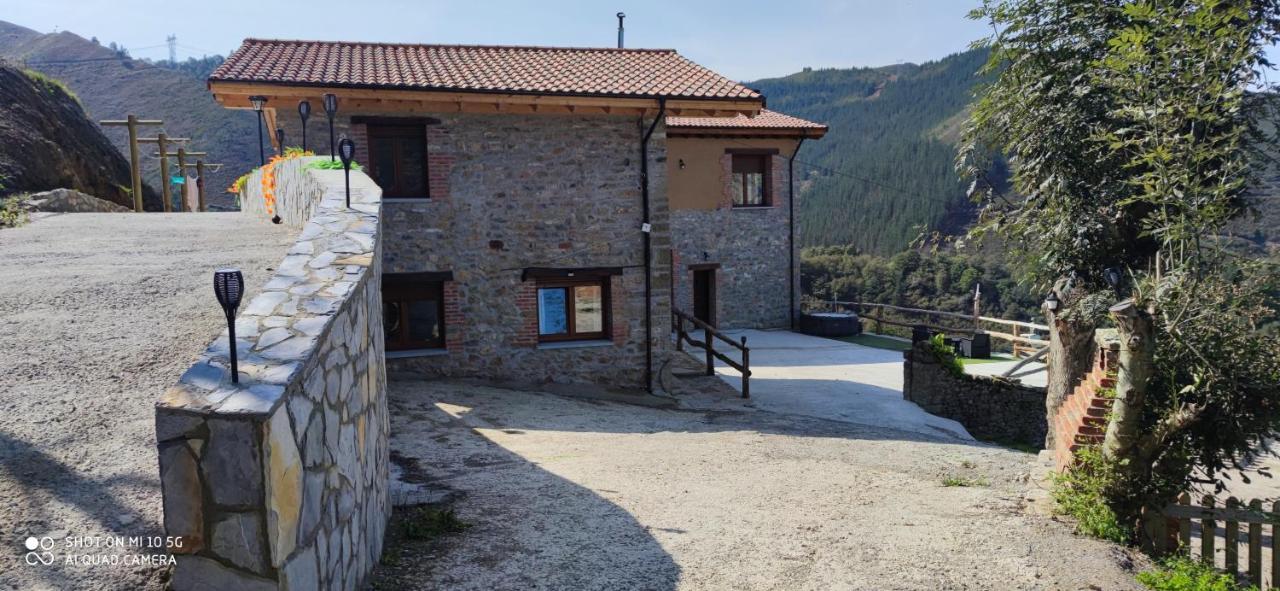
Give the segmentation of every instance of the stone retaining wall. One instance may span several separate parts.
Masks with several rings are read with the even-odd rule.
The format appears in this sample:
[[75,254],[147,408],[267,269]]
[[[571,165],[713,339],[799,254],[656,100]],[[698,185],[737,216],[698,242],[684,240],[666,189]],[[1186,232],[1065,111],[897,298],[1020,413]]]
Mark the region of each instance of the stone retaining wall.
[[914,344],[912,349],[904,352],[904,399],[913,402],[928,412],[960,422],[975,438],[994,441],[1023,443],[1039,449],[1043,446],[1047,429],[1045,414],[1045,389],[1022,385],[1016,382],[994,377],[953,374],[941,365],[928,342]]
[[[172,584],[174,589],[360,589],[379,557],[391,508],[387,489],[389,452],[380,288],[381,256],[380,236],[381,192],[365,174],[352,173],[352,210],[344,206],[342,171],[307,171],[302,160],[281,168],[276,196],[285,223],[303,225],[299,238],[257,297],[243,304],[236,322],[241,381],[229,383],[227,334],[223,333],[157,404],[156,426],[167,535],[181,538]],[[247,215],[262,215],[260,191],[249,191],[242,197]]]

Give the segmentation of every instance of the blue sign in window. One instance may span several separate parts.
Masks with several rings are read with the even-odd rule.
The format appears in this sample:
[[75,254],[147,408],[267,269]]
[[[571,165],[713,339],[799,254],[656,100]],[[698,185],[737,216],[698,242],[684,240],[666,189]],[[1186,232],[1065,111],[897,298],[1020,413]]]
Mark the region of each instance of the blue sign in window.
[[568,334],[567,290],[563,288],[544,288],[538,290],[539,302],[539,333],[543,335]]

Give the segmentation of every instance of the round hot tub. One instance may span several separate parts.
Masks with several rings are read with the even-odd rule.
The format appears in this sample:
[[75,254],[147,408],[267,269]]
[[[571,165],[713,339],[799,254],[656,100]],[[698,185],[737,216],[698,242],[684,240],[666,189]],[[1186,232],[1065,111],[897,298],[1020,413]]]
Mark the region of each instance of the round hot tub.
[[800,332],[810,335],[826,337],[842,337],[853,336],[861,333],[861,325],[857,314],[850,312],[817,312],[813,313],[803,313],[800,318]]

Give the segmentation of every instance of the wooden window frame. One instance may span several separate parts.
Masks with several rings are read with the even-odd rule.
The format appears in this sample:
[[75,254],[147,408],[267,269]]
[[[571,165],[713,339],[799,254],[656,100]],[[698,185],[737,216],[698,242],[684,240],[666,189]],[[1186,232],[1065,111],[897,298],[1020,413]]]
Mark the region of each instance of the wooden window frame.
[[[368,141],[369,171],[371,178],[378,179],[378,170],[374,155],[375,144],[379,139],[420,137],[423,143],[422,175],[425,195],[397,194],[397,187],[383,187],[384,198],[393,199],[431,200],[430,153],[428,126],[439,121],[430,119],[366,118],[352,118],[353,123],[362,123],[366,125],[366,136]],[[400,144],[396,143],[396,151],[394,159],[396,167],[393,176],[398,184],[401,178],[400,171],[402,160],[399,149]]]
[[[392,301],[400,303],[401,340],[395,343],[390,340],[389,335],[384,335],[385,351],[439,350],[447,348],[447,327],[445,317],[445,278],[435,274],[404,274],[389,283],[385,277],[381,297],[384,304],[384,315],[389,311],[384,302]],[[427,300],[436,300],[439,335],[437,339],[422,341],[410,341],[409,320],[409,302]]]
[[[538,341],[550,343],[572,341],[606,340],[611,333],[612,320],[611,307],[612,309],[611,276],[598,275],[581,278],[541,278],[536,281],[535,288],[536,313],[535,320],[538,324]],[[574,288],[582,286],[601,286],[602,325],[600,332],[576,333],[576,312]],[[541,334],[541,303],[540,289],[564,288],[566,292],[566,333],[547,335]]]
[[772,166],[773,162],[772,157],[780,152],[776,149],[729,149],[725,151],[730,157],[730,168],[729,189],[731,193],[737,175],[757,174],[755,173],[741,173],[735,172],[735,161],[739,158],[746,158],[759,159],[761,167],[761,203],[757,204],[747,203],[747,185],[745,177],[741,180],[742,194],[730,195],[730,203],[733,208],[768,208],[774,206],[773,176]]

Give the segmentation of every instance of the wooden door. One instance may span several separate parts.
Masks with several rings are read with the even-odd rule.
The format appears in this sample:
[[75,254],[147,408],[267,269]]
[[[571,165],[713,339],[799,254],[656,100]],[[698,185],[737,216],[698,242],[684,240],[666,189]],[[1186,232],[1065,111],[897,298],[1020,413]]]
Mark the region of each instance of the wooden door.
[[715,283],[715,269],[699,269],[693,271],[693,316],[712,326],[716,326]]

